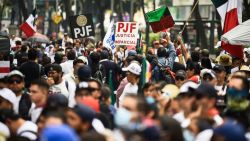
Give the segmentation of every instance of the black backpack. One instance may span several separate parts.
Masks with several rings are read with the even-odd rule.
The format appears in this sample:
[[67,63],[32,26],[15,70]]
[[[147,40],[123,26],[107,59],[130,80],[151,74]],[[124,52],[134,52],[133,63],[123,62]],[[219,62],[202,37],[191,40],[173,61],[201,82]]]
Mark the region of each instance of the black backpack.
[[97,70],[94,75],[93,77],[99,81],[100,82],[104,84],[107,83],[106,80],[107,79],[105,66],[103,64],[99,63],[98,66]]

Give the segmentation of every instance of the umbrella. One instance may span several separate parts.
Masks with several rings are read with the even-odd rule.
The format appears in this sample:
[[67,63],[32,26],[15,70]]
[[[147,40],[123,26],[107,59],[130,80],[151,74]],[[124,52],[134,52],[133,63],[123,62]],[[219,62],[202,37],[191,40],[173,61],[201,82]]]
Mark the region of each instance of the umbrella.
[[35,33],[35,34],[27,39],[27,41],[30,41],[32,43],[49,43],[50,41],[48,37],[44,35],[39,33]]
[[245,46],[250,45],[250,20],[248,20],[240,24],[228,32],[223,35],[221,39],[223,41],[230,44],[235,45],[241,45]]

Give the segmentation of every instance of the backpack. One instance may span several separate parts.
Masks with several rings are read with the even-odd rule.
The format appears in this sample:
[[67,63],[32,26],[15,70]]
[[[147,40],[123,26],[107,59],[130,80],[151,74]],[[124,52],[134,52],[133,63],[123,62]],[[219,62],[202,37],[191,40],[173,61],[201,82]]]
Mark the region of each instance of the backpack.
[[167,66],[161,64],[157,64],[152,71],[152,80],[155,81],[167,81],[169,83],[173,83],[175,82],[173,74],[170,73],[174,73],[170,70],[168,69],[171,69]]
[[106,78],[107,78],[106,74],[106,70],[103,64],[99,63],[98,66],[97,70],[94,75],[93,77],[99,81],[100,82],[104,84],[106,83]]

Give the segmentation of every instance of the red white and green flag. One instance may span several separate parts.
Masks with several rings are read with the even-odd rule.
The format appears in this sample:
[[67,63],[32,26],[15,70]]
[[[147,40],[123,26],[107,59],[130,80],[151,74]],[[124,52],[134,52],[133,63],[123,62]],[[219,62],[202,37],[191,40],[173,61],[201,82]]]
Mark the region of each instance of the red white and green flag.
[[174,26],[174,24],[175,24],[170,12],[168,8],[169,7],[164,6],[162,7],[161,7],[153,11],[151,11],[145,14],[146,20],[150,25],[154,33],[158,32],[163,31]]
[[30,14],[28,18],[20,27],[20,29],[24,32],[27,37],[33,36],[36,32],[36,21],[37,17],[36,8],[35,8],[32,13],[33,14]]
[[[212,1],[216,8],[221,18],[221,21],[223,30],[223,34],[227,33],[229,31],[235,27],[240,23],[242,22],[242,1],[240,0],[212,0]],[[242,58],[243,58],[243,47],[238,45],[231,45],[224,42],[222,42],[222,48],[233,56],[235,57]]]

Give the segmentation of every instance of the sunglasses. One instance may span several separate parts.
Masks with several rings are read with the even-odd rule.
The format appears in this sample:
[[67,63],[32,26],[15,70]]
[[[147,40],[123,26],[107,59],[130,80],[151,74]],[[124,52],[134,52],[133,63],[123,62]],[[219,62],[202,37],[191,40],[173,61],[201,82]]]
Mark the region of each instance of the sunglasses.
[[11,84],[15,83],[19,84],[23,81],[22,80],[18,79],[10,79],[8,82]]
[[175,80],[176,78],[177,82],[179,80],[184,81],[185,79],[185,78],[180,76],[176,76]]

